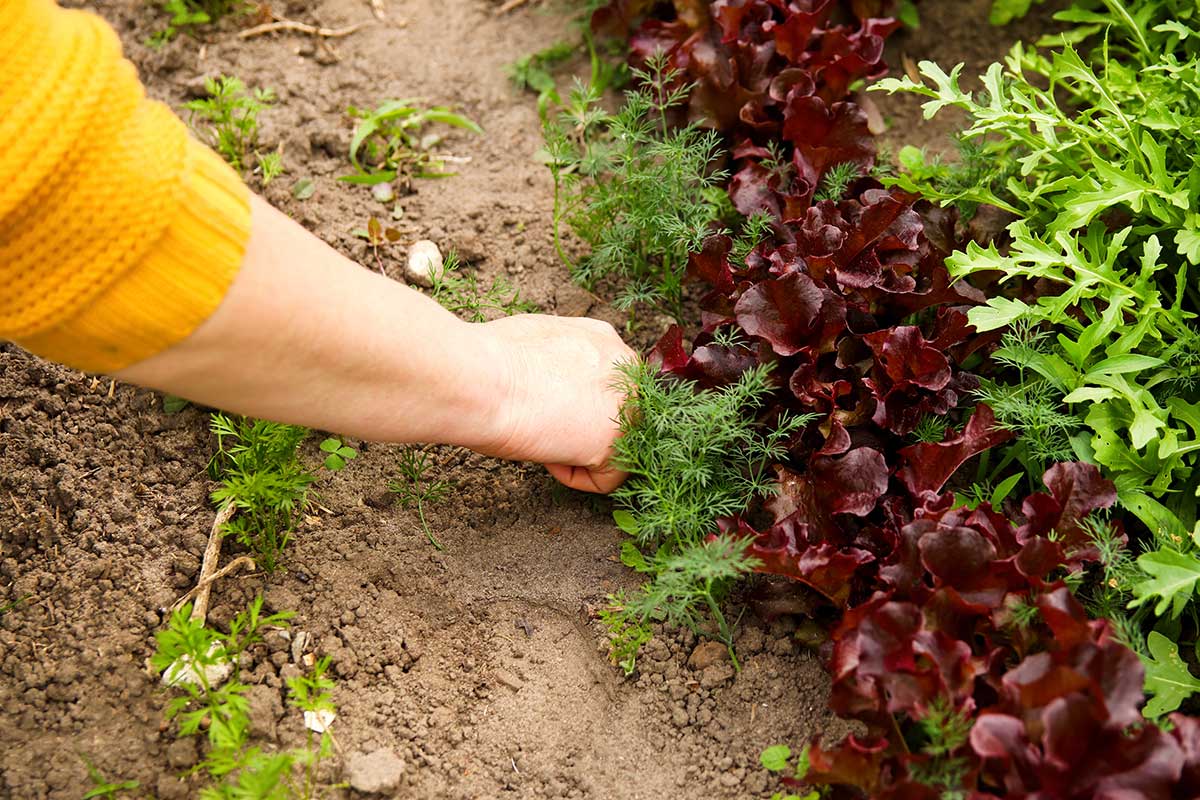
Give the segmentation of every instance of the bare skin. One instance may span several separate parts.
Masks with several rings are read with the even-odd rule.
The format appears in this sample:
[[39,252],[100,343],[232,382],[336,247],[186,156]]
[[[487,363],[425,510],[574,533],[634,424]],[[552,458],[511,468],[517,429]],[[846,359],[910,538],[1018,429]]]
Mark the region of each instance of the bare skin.
[[609,465],[621,398],[611,387],[614,364],[635,357],[609,324],[591,319],[523,315],[481,324],[466,324],[420,293],[351,262],[258,197],[252,199],[252,231],[242,269],[218,310],[186,340],[117,374],[119,378],[234,412],[322,429],[374,441],[454,444],[497,457],[543,463],[555,478],[571,488],[607,494],[626,478]]

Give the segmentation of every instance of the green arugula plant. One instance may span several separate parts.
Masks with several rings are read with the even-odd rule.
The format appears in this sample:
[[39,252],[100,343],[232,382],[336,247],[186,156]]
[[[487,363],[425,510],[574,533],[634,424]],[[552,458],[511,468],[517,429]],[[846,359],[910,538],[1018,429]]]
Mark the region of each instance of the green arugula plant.
[[473,272],[462,270],[463,265],[455,251],[451,251],[444,257],[442,265],[431,273],[431,296],[445,308],[471,322],[483,322],[497,314],[506,316],[537,311],[537,305],[521,299],[520,293],[501,276],[496,276],[486,288],[480,285],[478,278]]
[[389,485],[389,490],[396,494],[402,508],[416,508],[422,529],[431,545],[438,550],[444,549],[432,533],[425,516],[426,505],[438,503],[445,499],[452,487],[447,481],[431,481],[427,475],[431,465],[428,454],[424,451],[410,447],[402,451],[399,464],[400,478]]
[[[1080,1],[1055,17],[1076,27],[1040,42],[1049,52],[1015,46],[1006,60],[987,69],[979,97],[959,87],[960,65],[948,73],[929,61],[919,66],[927,85],[907,78],[880,81],[878,89],[923,94],[927,118],[949,107],[965,112],[970,122],[961,135],[973,156],[962,168],[927,162],[918,150],[901,151],[905,172],[887,180],[943,204],[995,206],[1014,215],[1004,247],[972,243],[946,260],[953,277],[982,280],[997,275],[1002,289],[968,315],[979,331],[1008,329],[992,359],[999,372],[977,394],[993,408],[1000,425],[1020,433],[1000,466],[1017,459],[1033,475],[1049,462],[1077,459],[1094,463],[1115,483],[1119,505],[1139,523],[1132,531],[1144,553],[1136,558],[1110,545],[1100,589],[1084,589],[1094,612],[1112,618],[1119,632],[1147,663],[1151,716],[1173,710],[1193,690],[1184,661],[1167,658],[1160,639],[1151,650],[1144,633],[1192,642],[1200,640],[1195,601],[1200,564],[1200,326],[1200,176],[1191,147],[1200,127],[1200,9],[1179,0]],[[1103,556],[1106,538],[1096,539]]]
[[233,167],[244,174],[254,168],[265,186],[284,171],[281,153],[277,151],[264,153],[258,150],[259,128],[259,114],[275,103],[275,94],[270,88],[258,88],[251,92],[238,77],[221,76],[205,80],[206,98],[190,101],[183,106],[190,111],[190,122],[200,121],[207,127],[198,131]]
[[216,413],[212,415],[211,428],[217,438],[218,448],[209,465],[210,475],[221,484],[212,494],[213,501],[219,505],[234,504],[238,512],[225,526],[225,532],[253,551],[257,565],[268,572],[273,572],[309,504],[309,488],[316,478],[301,462],[298,454],[299,446],[308,437],[308,430],[301,427]]
[[[309,674],[288,679],[289,706],[306,719],[307,747],[269,752],[251,744],[246,686],[234,678],[223,678],[236,670],[239,654],[261,640],[264,628],[286,627],[290,611],[263,617],[261,596],[231,622],[228,634],[213,630],[192,617],[189,603],[172,614],[168,628],[156,634],[158,647],[151,659],[152,668],[163,674],[165,684],[183,692],[171,700],[166,711],[167,720],[178,720],[179,737],[204,735],[208,747],[204,757],[195,770],[206,775],[210,782],[200,793],[201,800],[311,800],[322,793],[317,777],[320,762],[332,754],[332,737],[327,728],[335,710],[331,695],[333,683],[327,676],[329,658],[320,659]],[[315,728],[320,729],[320,738],[314,737]]]
[[650,579],[636,592],[615,594],[601,617],[612,634],[613,659],[628,672],[633,671],[639,649],[648,639],[651,624],[661,622],[702,632],[706,618],[715,630],[710,634],[729,648],[732,657],[733,631],[719,604],[736,578],[758,567],[758,561],[747,554],[751,540],[717,536],[717,519],[745,511],[752,501],[777,490],[771,465],[782,458],[788,437],[812,420],[814,415],[784,415],[765,432],[757,425],[754,412],[773,389],[765,365],[748,370],[734,383],[722,389],[700,390],[694,384],[660,375],[652,366],[641,362],[621,366],[617,389],[629,398],[621,413],[614,462],[632,476],[613,496],[619,508],[613,515],[619,527],[633,538],[622,546],[621,561]]
[[440,139],[437,135],[423,133],[430,124],[442,124],[482,134],[483,130],[478,124],[444,106],[423,108],[413,99],[387,100],[373,110],[350,107],[347,113],[357,121],[350,144],[349,159],[355,170],[353,174],[340,177],[340,181],[369,186],[391,182],[402,176],[409,178],[438,178],[453,175],[444,170],[446,158],[432,151]]
[[[689,252],[697,251],[719,217],[723,201],[714,200],[728,174],[712,166],[721,150],[720,134],[691,125],[676,128],[671,122],[672,111],[685,102],[690,90],[663,55],[651,58],[644,70],[633,70],[640,88],[626,92],[624,105],[615,115],[603,109],[601,93],[594,85],[576,84],[562,110],[544,122],[544,158],[555,182],[554,239],[557,251],[577,282],[590,289],[603,280],[620,286],[615,305],[627,309],[640,305],[661,308],[679,319],[682,315],[683,280]],[[563,226],[569,226],[590,248],[590,253],[579,260],[568,257],[563,241]]]

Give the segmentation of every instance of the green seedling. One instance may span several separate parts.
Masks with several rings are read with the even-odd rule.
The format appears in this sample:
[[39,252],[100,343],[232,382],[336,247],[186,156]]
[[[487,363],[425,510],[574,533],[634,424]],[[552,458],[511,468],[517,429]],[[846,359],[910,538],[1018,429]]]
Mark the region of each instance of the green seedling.
[[83,800],[115,800],[125,793],[135,791],[140,788],[140,782],[133,780],[119,782],[109,781],[89,757],[81,754],[80,757],[86,766],[91,787],[83,796]]
[[193,32],[197,28],[214,23],[229,14],[242,13],[252,9],[254,4],[241,0],[160,0],[161,9],[170,16],[167,26],[162,30],[152,35],[147,42],[151,47],[161,47],[170,41],[181,32]]
[[430,481],[427,474],[431,464],[427,453],[413,448],[407,448],[401,453],[399,466],[401,478],[391,483],[388,488],[396,494],[402,507],[416,509],[423,530],[430,544],[438,550],[444,549],[433,535],[425,516],[425,507],[429,504],[441,502],[450,491],[451,485],[444,481]]
[[422,108],[412,99],[386,101],[374,110],[352,107],[347,110],[351,117],[358,120],[351,139],[349,157],[356,173],[340,177],[342,181],[364,185],[373,185],[391,182],[402,176],[408,178],[437,178],[452,175],[444,170],[447,157],[435,154],[432,150],[439,141],[438,137],[422,133],[428,125],[442,124],[482,134],[483,130],[478,124],[444,106]]
[[234,418],[215,412],[211,425],[218,442],[218,449],[209,464],[210,475],[221,484],[212,494],[213,501],[219,505],[234,504],[237,513],[225,526],[225,535],[232,535],[255,553],[255,560],[262,569],[272,572],[277,568],[281,555],[309,505],[309,488],[316,478],[299,460],[298,449],[309,433],[305,428],[246,418]]
[[328,729],[335,711],[330,692],[334,685],[327,675],[329,658],[320,659],[308,675],[288,679],[289,705],[303,716],[308,734],[305,748],[268,752],[251,744],[247,686],[232,678],[240,653],[261,640],[265,627],[286,627],[290,611],[263,617],[261,596],[232,621],[228,634],[213,630],[191,616],[190,604],[173,613],[167,629],[156,634],[158,646],[150,665],[163,675],[164,683],[182,693],[168,703],[166,719],[177,721],[179,736],[203,736],[208,747],[202,762],[192,770],[206,776],[209,781],[199,796],[205,800],[310,800],[321,795],[317,775],[320,762],[332,754],[332,737]]
[[510,80],[516,89],[523,91],[528,90],[537,94],[539,114],[544,117],[546,109],[552,104],[560,101],[553,69],[572,58],[580,49],[578,44],[563,41],[521,58],[505,67]]
[[496,276],[486,288],[480,286],[477,276],[472,272],[462,270],[463,266],[456,252],[450,250],[439,267],[431,273],[431,296],[445,308],[471,322],[486,322],[491,314],[507,315],[537,312],[537,305],[520,298],[520,293],[502,277]]
[[0,604],[0,617],[14,610],[31,597],[31,595],[27,595],[15,599],[5,604]]
[[370,248],[380,273],[386,275],[381,252],[381,248],[387,245],[394,244],[402,239],[402,234],[396,229],[389,226],[385,226],[373,215],[368,221],[366,228],[357,228],[352,231],[352,235],[366,240]]
[[359,455],[357,450],[344,444],[341,440],[334,438],[327,438],[320,443],[319,447],[321,451],[327,454],[324,463],[325,468],[334,472],[339,471],[345,467],[348,461],[353,460]]
[[827,200],[835,202],[843,199],[852,185],[862,176],[863,172],[859,164],[852,162],[842,162],[831,167],[823,176],[819,187],[813,198],[815,202]]
[[261,153],[258,149],[259,114],[275,103],[275,95],[272,89],[258,88],[251,92],[239,78],[228,76],[206,79],[204,88],[209,97],[191,101],[185,104],[191,115],[190,120],[194,128],[197,121],[203,124],[196,132],[216,149],[228,163],[244,175],[254,166],[264,185],[268,184],[283,171],[282,155],[278,152]]
[[[810,768],[809,757],[809,749],[806,745],[793,761],[793,753],[787,745],[775,745],[764,749],[760,755],[760,762],[764,768],[770,772],[778,774],[791,781],[802,781],[806,778]],[[804,795],[775,793],[770,800],[819,800],[821,794],[815,790]]]

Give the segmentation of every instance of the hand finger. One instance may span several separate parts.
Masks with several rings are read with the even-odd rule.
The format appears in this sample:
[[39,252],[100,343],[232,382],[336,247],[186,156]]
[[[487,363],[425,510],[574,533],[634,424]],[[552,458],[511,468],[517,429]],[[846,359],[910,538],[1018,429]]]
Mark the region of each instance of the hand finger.
[[623,472],[616,470],[592,470],[582,467],[557,464],[546,464],[546,468],[553,477],[565,486],[576,490],[600,494],[608,494],[620,486],[628,476]]

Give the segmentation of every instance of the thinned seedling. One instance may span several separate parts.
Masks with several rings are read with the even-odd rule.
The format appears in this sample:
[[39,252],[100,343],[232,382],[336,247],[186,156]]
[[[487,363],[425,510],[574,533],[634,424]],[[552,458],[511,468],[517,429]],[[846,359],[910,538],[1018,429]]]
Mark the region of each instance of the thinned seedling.
[[424,513],[425,505],[443,501],[452,486],[446,481],[430,481],[426,474],[431,464],[427,453],[413,448],[407,448],[402,452],[399,465],[401,478],[391,483],[388,489],[396,494],[401,505],[406,508],[415,507],[423,530],[429,542],[439,551],[444,549],[432,533]]

